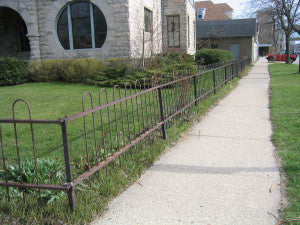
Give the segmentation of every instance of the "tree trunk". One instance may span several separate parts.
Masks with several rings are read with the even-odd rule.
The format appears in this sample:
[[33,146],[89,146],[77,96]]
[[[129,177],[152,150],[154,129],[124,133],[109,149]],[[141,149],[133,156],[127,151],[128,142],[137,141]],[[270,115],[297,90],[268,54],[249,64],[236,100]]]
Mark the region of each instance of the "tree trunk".
[[290,60],[290,34],[286,34],[286,64],[289,64]]

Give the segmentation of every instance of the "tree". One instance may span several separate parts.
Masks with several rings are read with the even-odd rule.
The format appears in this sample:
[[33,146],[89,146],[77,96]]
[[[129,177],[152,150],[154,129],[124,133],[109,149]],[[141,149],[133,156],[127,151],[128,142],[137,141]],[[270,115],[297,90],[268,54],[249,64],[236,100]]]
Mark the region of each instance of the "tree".
[[[286,38],[286,63],[287,65],[290,61],[290,37],[293,31],[292,26],[290,22],[286,16],[284,8],[290,7],[285,4],[285,0],[276,0],[275,3],[275,7],[276,15],[279,21],[280,26],[283,30],[285,34]],[[291,1],[290,0],[287,0],[287,1]],[[295,0],[291,0],[292,1],[294,1]]]
[[300,22],[299,6],[300,8],[300,1],[288,0],[282,0],[280,1],[278,0],[278,4],[282,6],[284,13],[284,14],[292,28],[292,29],[300,35],[300,26],[296,24],[299,20]]
[[295,32],[299,33],[299,26],[297,26],[297,22],[299,21],[299,4],[300,4],[298,0],[250,0],[251,9],[257,12],[260,11],[270,11],[274,12],[275,18],[274,16],[275,21],[274,24],[277,24],[284,31],[285,35],[286,55],[287,53],[286,61],[287,65],[289,63],[290,53],[290,37],[293,32]]

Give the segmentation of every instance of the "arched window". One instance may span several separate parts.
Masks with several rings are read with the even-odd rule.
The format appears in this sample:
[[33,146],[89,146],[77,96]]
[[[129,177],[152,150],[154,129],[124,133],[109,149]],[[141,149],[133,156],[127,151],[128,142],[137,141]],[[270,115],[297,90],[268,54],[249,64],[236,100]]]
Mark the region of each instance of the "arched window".
[[15,57],[25,59],[30,59],[30,42],[27,36],[28,33],[26,23],[18,12],[10,8],[6,7],[0,7],[0,57]]
[[90,2],[82,1],[77,1],[72,3],[68,3],[62,10],[59,16],[57,24],[57,32],[59,40],[64,49],[74,49],[97,48],[101,48],[105,41],[107,33],[107,24],[104,16],[100,9],[96,6]]

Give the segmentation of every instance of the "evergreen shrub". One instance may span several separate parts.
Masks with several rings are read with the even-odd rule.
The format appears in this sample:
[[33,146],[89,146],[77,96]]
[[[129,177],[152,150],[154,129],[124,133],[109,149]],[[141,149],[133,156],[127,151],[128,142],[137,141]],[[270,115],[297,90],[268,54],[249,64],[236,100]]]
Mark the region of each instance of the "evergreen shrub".
[[28,62],[26,61],[14,58],[4,58],[0,57],[0,86],[8,86],[22,84],[27,82],[28,80]]
[[195,59],[199,66],[200,65],[205,65],[222,62],[226,62],[235,59],[234,55],[229,51],[228,50],[216,49],[201,49],[196,52]]

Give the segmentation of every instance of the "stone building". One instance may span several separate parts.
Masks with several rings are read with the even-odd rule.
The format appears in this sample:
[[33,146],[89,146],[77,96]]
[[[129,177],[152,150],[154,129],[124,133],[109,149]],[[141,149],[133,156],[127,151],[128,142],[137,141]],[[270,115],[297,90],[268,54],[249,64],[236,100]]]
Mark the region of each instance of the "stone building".
[[259,33],[258,35],[259,45],[259,55],[261,56],[265,56],[271,53],[275,53],[279,51],[280,50],[285,50],[285,34],[283,30],[277,25],[274,12],[273,10],[263,10],[257,12],[257,17]]
[[179,49],[190,54],[195,54],[195,22],[196,18],[193,0],[0,0],[0,56],[9,57],[16,57],[35,60],[44,59],[90,57],[105,58],[116,57],[148,57],[152,54],[174,49]]

